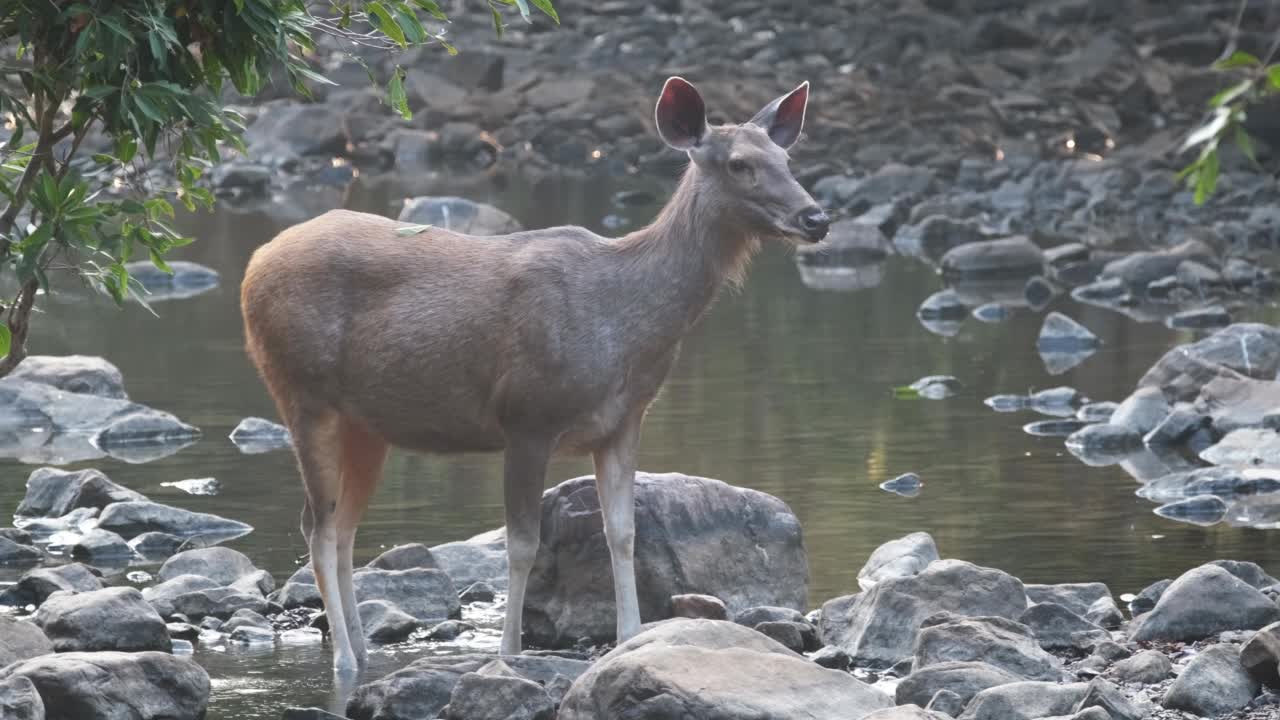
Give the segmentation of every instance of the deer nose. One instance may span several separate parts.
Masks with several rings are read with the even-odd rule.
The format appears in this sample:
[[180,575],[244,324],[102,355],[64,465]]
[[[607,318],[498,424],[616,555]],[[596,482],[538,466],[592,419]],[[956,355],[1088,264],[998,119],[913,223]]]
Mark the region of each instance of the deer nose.
[[801,211],[798,217],[798,224],[812,242],[821,241],[827,234],[831,222],[828,216],[820,207],[814,206]]

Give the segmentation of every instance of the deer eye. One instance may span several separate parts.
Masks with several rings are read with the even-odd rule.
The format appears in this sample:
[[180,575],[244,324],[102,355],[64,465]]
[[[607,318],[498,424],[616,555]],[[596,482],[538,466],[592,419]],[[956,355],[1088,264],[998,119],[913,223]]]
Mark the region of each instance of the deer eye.
[[731,158],[728,163],[728,168],[731,173],[737,175],[746,175],[750,170],[749,164],[744,160],[740,158]]

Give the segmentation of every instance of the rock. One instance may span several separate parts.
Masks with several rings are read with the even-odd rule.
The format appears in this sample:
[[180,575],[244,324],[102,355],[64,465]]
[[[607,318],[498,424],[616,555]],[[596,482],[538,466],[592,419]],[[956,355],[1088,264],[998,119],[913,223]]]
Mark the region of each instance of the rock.
[[251,625],[240,625],[228,633],[228,640],[232,643],[246,645],[260,645],[273,644],[275,640],[275,632],[270,628],[264,628]]
[[1217,443],[1199,454],[1200,458],[1214,465],[1232,467],[1280,467],[1280,433],[1270,429],[1252,428],[1242,428],[1231,431]]
[[0,670],[0,684],[23,676],[34,684],[45,705],[46,717],[50,720],[113,720],[117,718],[132,720],[197,720],[205,715],[210,686],[208,674],[192,660],[179,658],[164,652],[72,652],[43,656],[10,665]]
[[32,535],[28,531],[17,528],[0,528],[0,537],[20,545],[31,545],[33,541]]
[[7,615],[0,615],[0,668],[12,663],[55,652],[54,646],[37,624],[27,620],[19,620]]
[[1020,676],[986,663],[977,661],[948,661],[930,665],[917,670],[900,682],[896,689],[896,703],[928,704],[939,692],[947,691],[958,696],[962,707],[970,702],[975,695],[990,688],[1026,680]]
[[485,582],[502,592],[507,588],[508,572],[505,537],[503,529],[477,536],[466,541],[451,542],[431,547],[432,555],[457,586],[466,587],[477,582]]
[[377,718],[381,720],[414,720],[438,717],[441,711],[450,701],[452,692],[461,677],[493,665],[496,658],[519,676],[543,686],[551,685],[557,677],[576,679],[588,668],[588,662],[546,655],[495,656],[491,655],[461,655],[448,657],[425,657],[378,680],[360,686],[351,694],[345,713],[352,718]]
[[698,618],[716,620],[728,620],[728,610],[721,599],[709,595],[691,594],[672,595],[671,602],[671,617]]
[[49,597],[38,609],[34,619],[59,652],[115,650],[129,652],[152,650],[167,652],[171,650],[171,642],[164,622],[135,587],[114,587],[82,593],[57,593]]
[[465,632],[473,631],[476,629],[474,625],[456,620],[446,620],[435,625],[428,630],[425,635],[425,639],[437,641],[452,641]]
[[1079,453],[1096,452],[1112,452],[1121,453],[1141,447],[1142,436],[1133,430],[1123,426],[1108,422],[1088,425],[1068,436],[1065,442],[1066,447],[1073,452]]
[[1153,650],[1146,650],[1136,654],[1129,658],[1118,661],[1111,668],[1110,675],[1119,682],[1132,684],[1153,685],[1162,682],[1172,674],[1172,663],[1163,653]]
[[1000,303],[992,302],[980,306],[972,310],[971,315],[976,319],[982,322],[994,324],[1006,321],[1013,314],[1008,306]]
[[45,554],[36,547],[20,544],[0,536],[0,566],[30,566],[39,564],[44,560]]
[[161,567],[158,573],[159,580],[163,582],[184,575],[194,575],[210,579],[218,586],[240,586],[249,585],[260,594],[265,595],[274,589],[274,582],[270,575],[258,570],[247,556],[233,549],[224,547],[210,547],[185,551],[169,558]]
[[1167,588],[1173,583],[1173,579],[1163,579],[1152,584],[1145,588],[1128,603],[1131,615],[1135,619],[1140,615],[1151,611],[1155,606]]
[[377,644],[389,644],[403,641],[421,625],[418,620],[384,600],[366,600],[359,603],[358,608],[365,636],[371,642]]
[[1003,572],[955,560],[943,560],[934,563],[916,576],[886,580],[860,595],[833,599],[824,605],[821,620],[823,641],[846,649],[859,664],[886,667],[910,656],[921,623],[931,615],[943,611],[972,616],[997,616],[1011,619],[1020,615],[1026,608],[1025,590],[1019,580]]
[[958,379],[952,376],[933,375],[921,378],[909,386],[919,397],[936,400],[954,396],[962,386]]
[[1042,584],[1027,584],[1025,588],[1029,603],[1056,603],[1079,615],[1085,615],[1095,603],[1105,598],[1111,598],[1111,592],[1104,583],[1073,583],[1046,585]]
[[[1257,682],[1270,687],[1280,687],[1280,623],[1273,623],[1258,631],[1240,650],[1240,664]],[[2,651],[0,651],[0,663],[3,663]]]
[[1165,325],[1172,329],[1197,329],[1222,328],[1231,324],[1232,318],[1229,312],[1219,304],[1211,306],[1181,311],[1170,316],[1165,319]]
[[524,678],[482,674],[482,672],[472,672],[462,676],[454,687],[447,707],[443,710],[442,717],[446,720],[551,720],[555,717],[555,709],[547,693],[540,685]]
[[1036,603],[1029,606],[1018,620],[1029,627],[1041,646],[1047,650],[1062,649],[1087,649],[1081,646],[1081,638],[1108,638],[1106,631],[1081,617],[1067,608],[1055,603]]
[[109,452],[118,449],[125,451],[131,446],[161,445],[194,441],[200,437],[199,429],[181,422],[175,417],[167,413],[148,409],[144,411],[132,412],[112,422],[94,435],[92,441],[93,445]]
[[[250,594],[228,586],[195,590],[177,595],[170,600],[171,614],[184,614],[193,621],[198,621],[207,616],[222,618],[228,618],[240,609],[248,609],[260,614],[268,613],[268,603],[261,595],[254,593]],[[159,605],[154,599],[150,602],[160,610]]]
[[1195,410],[1210,417],[1213,429],[1220,435],[1247,428],[1263,428],[1267,423],[1267,416],[1280,407],[1280,382],[1255,380],[1236,376],[1224,371],[1222,375],[1213,378],[1201,388],[1194,405]]
[[881,581],[893,578],[910,577],[918,574],[940,558],[933,538],[926,532],[917,532],[881,545],[873,552],[857,576],[859,585],[866,591]]
[[114,502],[147,501],[147,497],[114,483],[98,470],[92,469],[69,472],[50,467],[44,467],[33,471],[27,481],[27,493],[15,512],[18,517],[62,517],[76,508],[87,507],[102,509]]
[[221,483],[215,478],[210,477],[206,478],[195,478],[176,481],[169,481],[160,483],[162,487],[174,488],[191,495],[206,496],[212,496],[217,494],[221,489]]
[[[671,595],[690,593],[711,594],[721,599],[732,613],[758,604],[802,608],[806,600],[808,567],[798,519],[782,501],[760,492],[737,488],[716,480],[681,475],[637,473],[635,488],[635,563],[642,621],[666,618]],[[530,578],[524,609],[524,627],[529,643],[546,647],[568,646],[585,636],[600,641],[615,636],[615,605],[610,558],[604,536],[594,477],[581,477],[562,483],[543,494],[541,543]]]
[[905,497],[915,497],[919,495],[924,484],[916,473],[905,473],[880,484],[880,489]]
[[1044,257],[1041,249],[1024,236],[986,240],[968,243],[953,248],[943,255],[940,264],[944,273],[952,276],[972,278],[980,277],[1027,276],[1041,274],[1044,270]]
[[1142,439],[1144,444],[1151,447],[1173,446],[1181,443],[1197,431],[1207,426],[1211,419],[1187,403],[1178,403],[1172,407],[1168,415]]
[[921,628],[914,647],[914,668],[916,672],[940,663],[980,661],[1023,679],[1053,681],[1067,678],[1059,660],[1042,649],[1030,628],[1018,622],[998,617],[981,617],[965,618],[945,612],[927,619]]
[[1196,342],[1175,347],[1166,353],[1139,381],[1139,387],[1153,386],[1162,388],[1168,398],[1174,401],[1189,401],[1195,399],[1204,385],[1221,375],[1224,368],[1254,379],[1273,380],[1280,369],[1280,329],[1257,323],[1236,323]]
[[962,697],[951,690],[941,689],[934,696],[926,707],[926,709],[944,714],[950,717],[956,717],[963,711],[964,701]]
[[1215,560],[1208,564],[1223,568],[1237,578],[1255,588],[1261,590],[1276,585],[1280,580],[1268,574],[1262,567],[1255,563],[1246,561],[1226,560]]
[[34,684],[28,679],[24,677],[14,677],[0,682],[0,716],[8,720],[45,720],[46,714],[44,704]]
[[868,177],[845,184],[838,190],[838,197],[841,205],[849,207],[853,212],[862,212],[871,207],[893,201],[902,201],[907,198],[925,193],[932,186],[935,174],[927,168],[913,167],[895,163],[887,163]]
[[128,543],[135,553],[145,558],[156,558],[169,556],[177,552],[187,540],[183,538],[162,532],[147,532],[133,538]]
[[99,518],[99,527],[117,533],[126,538],[132,538],[145,532],[163,532],[182,537],[205,536],[221,539],[239,536],[252,531],[252,527],[247,524],[210,514],[200,513],[151,502],[132,501],[112,503],[104,509]]
[[810,658],[814,662],[823,667],[836,670],[846,670],[851,666],[852,658],[844,651],[833,646],[826,646],[813,653]]
[[961,325],[967,316],[968,310],[954,289],[947,288],[934,293],[924,300],[917,310],[917,317],[923,327],[931,332],[946,337],[951,337],[958,333]]
[[347,720],[344,716],[336,715],[315,707],[306,708],[298,707],[289,707],[284,710],[280,720]]
[[1252,677],[1241,664],[1239,653],[1233,645],[1215,645],[1204,650],[1195,656],[1166,692],[1162,700],[1163,705],[1168,708],[1188,711],[1197,715],[1214,717],[1227,714],[1246,707],[1258,693],[1260,687],[1258,681]]
[[1059,312],[1050,312],[1045,316],[1037,342],[1037,348],[1042,353],[1071,353],[1096,349],[1100,344],[1100,340],[1090,331],[1078,322]]
[[1211,526],[1223,521],[1229,509],[1227,503],[1219,497],[1214,495],[1200,495],[1164,504],[1154,509],[1154,513],[1161,517],[1202,526]]
[[916,705],[901,705],[897,707],[878,710],[863,716],[863,720],[947,720],[950,716],[937,712],[925,710]]
[[[148,294],[146,300],[150,302],[161,300],[189,298],[206,292],[218,286],[220,280],[218,272],[211,268],[194,262],[168,259],[167,264],[171,272],[165,272],[148,260],[126,263],[130,278],[139,282]],[[271,171],[260,166],[241,165],[236,167],[236,173],[226,172],[220,179],[223,186],[228,186],[229,182],[239,181],[242,186],[256,184],[260,186],[269,184]],[[250,177],[250,169],[256,167],[260,169],[255,178]]]
[[397,220],[418,225],[429,225],[467,235],[503,235],[520,231],[522,227],[512,216],[492,206],[456,197],[417,197],[406,199]]
[[1257,629],[1280,619],[1280,608],[1260,592],[1220,567],[1213,565],[1204,565],[1185,573],[1171,584],[1151,611],[1135,621],[1130,635],[1133,641],[1190,641],[1202,639],[1227,630]]
[[1108,596],[1096,600],[1087,610],[1083,616],[1087,621],[1108,630],[1117,629],[1122,625],[1125,619],[1123,614],[1112,597]]
[[291,442],[291,437],[287,428],[280,424],[258,417],[249,417],[242,420],[228,436],[241,452],[248,454],[256,454],[290,446]]
[[1125,428],[1139,436],[1145,435],[1159,425],[1169,413],[1171,409],[1163,394],[1158,388],[1148,387],[1141,387],[1120,404],[1109,420],[1109,424]]
[[1097,402],[1089,403],[1079,408],[1075,416],[1080,420],[1092,423],[1106,423],[1114,413],[1119,406],[1118,403],[1107,401]]
[[1107,662],[1111,663],[1131,657],[1132,653],[1128,648],[1114,641],[1107,640],[1101,641],[1094,646],[1093,653]]
[[563,700],[558,720],[592,720],[603,717],[673,717],[760,718],[862,717],[875,710],[891,707],[894,703],[885,693],[862,683],[846,673],[826,669],[804,659],[758,633],[736,624],[709,620],[678,619],[662,623],[619,645],[579,677]]
[[1072,714],[1087,692],[1089,687],[1083,683],[1061,685],[1053,683],[1028,681],[1002,685],[984,690],[975,695],[961,715],[959,720],[1026,720]]
[[72,558],[81,561],[95,562],[110,561],[126,561],[134,556],[132,549],[124,539],[115,533],[100,529],[93,529],[83,535],[79,541],[70,546],[69,551]]
[[801,623],[782,621],[773,621],[756,624],[753,629],[798,654],[802,654],[805,650],[804,636],[803,632],[805,625]]
[[404,570],[416,568],[440,569],[428,546],[418,543],[411,543],[394,547],[384,552],[368,563],[367,567],[386,570]]
[[258,613],[247,609],[241,609],[233,613],[226,621],[219,626],[218,631],[225,633],[232,633],[236,629],[240,627],[255,627],[268,630],[272,630],[273,627],[270,620]]
[[439,570],[419,568],[398,571],[371,569],[362,569],[354,574],[353,579],[356,596],[362,603],[368,600],[384,600],[421,622],[430,623],[460,616],[461,608],[456,590],[447,574]]
[[492,602],[496,596],[496,591],[492,586],[482,581],[474,583],[463,590],[459,593],[459,599],[461,603],[466,604],[478,602]]
[[125,400],[129,399],[124,387],[122,374],[116,366],[101,357],[79,355],[61,356],[46,356],[34,355],[26,358],[7,376],[11,379],[37,383],[50,386],[66,392]]
[[1148,714],[1134,706],[1119,688],[1102,678],[1095,678],[1090,682],[1085,696],[1080,702],[1076,709],[1078,713],[1083,712],[1091,708],[1099,708],[1105,711],[1100,717],[1109,720],[1142,720]]
[[1159,279],[1176,273],[1178,267],[1184,260],[1194,260],[1208,265],[1215,264],[1212,251],[1205,244],[1195,240],[1189,240],[1171,248],[1155,251],[1136,252],[1111,262],[1104,266],[1101,273],[1101,278],[1118,278],[1135,291],[1145,289],[1147,285]]
[[102,584],[98,577],[87,567],[77,562],[52,568],[42,568],[33,570],[25,574],[13,585],[0,594],[0,604],[21,607],[29,605],[40,605],[53,593],[58,591],[75,592],[88,592],[102,589]]
[[748,608],[734,615],[733,621],[741,625],[754,628],[758,624],[766,622],[790,622],[801,623],[805,622],[804,615],[795,609],[771,606],[759,606]]
[[217,582],[203,576],[191,575],[174,576],[156,585],[142,590],[142,595],[157,611],[163,617],[171,617],[174,613],[173,600],[179,596],[192,592],[220,587]]
[[879,227],[860,218],[844,218],[831,223],[827,237],[820,243],[797,247],[797,259],[811,258],[824,264],[835,264],[846,262],[853,264],[882,259],[889,255],[890,243]]

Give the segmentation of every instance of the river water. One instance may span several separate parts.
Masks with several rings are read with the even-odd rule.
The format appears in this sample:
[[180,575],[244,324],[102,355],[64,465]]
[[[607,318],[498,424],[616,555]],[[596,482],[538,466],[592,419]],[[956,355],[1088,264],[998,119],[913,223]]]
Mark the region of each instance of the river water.
[[[1220,526],[1201,528],[1156,517],[1152,504],[1133,495],[1138,483],[1118,467],[1087,467],[1064,450],[1061,439],[1032,437],[1019,429],[1037,415],[995,413],[981,402],[987,396],[1071,384],[1093,399],[1122,400],[1147,368],[1168,348],[1197,337],[1058,298],[1049,308],[1066,312],[1103,338],[1100,352],[1059,377],[1048,374],[1034,347],[1042,316],[1024,309],[1002,324],[965,323],[954,338],[932,334],[914,317],[918,303],[943,284],[924,264],[895,257],[870,272],[873,286],[853,292],[818,291],[805,286],[789,253],[774,246],[759,258],[743,291],[725,296],[685,344],[683,354],[646,424],[640,468],[709,476],[776,495],[788,503],[802,521],[811,566],[810,605],[857,590],[855,575],[869,553],[882,542],[919,529],[932,533],[943,555],[1007,570],[1027,582],[1104,581],[1119,595],[1220,556],[1252,560],[1280,569],[1280,533]],[[337,204],[390,213],[405,188],[382,186],[340,197],[332,191],[302,192],[268,210],[226,210],[181,220],[199,241],[178,254],[220,271],[222,286],[198,297],[155,304],[158,318],[133,305],[121,311],[100,300],[65,298],[38,319],[31,350],[41,354],[102,354],[122,369],[132,399],[172,412],[204,430],[204,439],[172,456],[138,466],[105,459],[88,464],[156,500],[249,522],[256,531],[230,544],[284,581],[306,550],[296,527],[302,489],[288,451],[243,456],[226,437],[243,416],[273,417],[273,408],[243,352],[237,288],[250,252],[284,226]],[[463,539],[502,524],[500,461],[497,457],[438,458],[394,452],[358,538],[358,564],[395,544]],[[316,642],[250,651],[196,651],[214,679],[211,720],[275,718],[286,704],[328,703],[328,652]],[[505,207],[530,228],[574,222],[610,235],[601,220],[612,213],[635,226],[656,211],[652,205],[620,210],[610,206],[610,185],[508,182],[468,187],[469,196]],[[958,395],[939,401],[895,397],[894,388],[932,374],[954,375],[965,385]],[[0,512],[10,513],[20,499],[30,466],[0,460]],[[376,653],[367,677],[373,678],[432,648],[410,645]],[[926,485],[912,499],[881,491],[878,484],[904,472],[918,472]],[[217,496],[189,496],[160,483],[215,476],[223,488]],[[552,482],[591,472],[587,461],[555,463]],[[1275,322],[1275,309],[1260,309],[1251,317]]]

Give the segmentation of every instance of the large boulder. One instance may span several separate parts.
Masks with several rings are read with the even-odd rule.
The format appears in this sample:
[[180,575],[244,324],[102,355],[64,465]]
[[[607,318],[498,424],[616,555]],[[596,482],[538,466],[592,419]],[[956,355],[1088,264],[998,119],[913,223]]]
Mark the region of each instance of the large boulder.
[[[752,606],[769,605],[803,609],[806,601],[808,577],[807,558],[798,519],[783,502],[771,496],[710,479],[676,474],[637,473],[635,488],[635,569],[641,618],[646,622],[669,617],[671,595],[694,593],[712,595],[722,599],[731,614]],[[524,611],[524,629],[531,643],[544,646],[567,646],[584,637],[605,641],[615,637],[615,601],[611,566],[594,478],[581,476],[547,490],[542,499],[541,543],[529,582]]]
[[39,568],[26,573],[13,585],[0,594],[0,606],[4,605],[22,607],[29,605],[40,605],[53,593],[58,591],[73,592],[87,592],[102,589],[101,580],[87,567],[77,562],[52,568]]
[[1042,603],[1056,603],[1089,621],[1106,628],[1115,627],[1124,619],[1109,589],[1104,583],[1093,582],[1091,583],[1070,583],[1050,585],[1026,585],[1029,604]]
[[1240,649],[1240,663],[1255,680],[1270,687],[1280,687],[1280,623],[1274,623],[1260,630]]
[[1280,383],[1273,380],[1258,380],[1240,376],[1229,371],[1224,371],[1221,375],[1210,380],[1200,389],[1193,406],[1194,411],[1202,416],[1207,416],[1214,430],[1220,435],[1243,429],[1260,429],[1268,424],[1267,417],[1280,408]]
[[1231,713],[1248,705],[1261,689],[1258,680],[1252,677],[1241,664],[1239,652],[1235,646],[1222,644],[1209,647],[1196,655],[1169,688],[1162,701],[1166,708],[1184,710],[1201,716],[1214,717]]
[[252,527],[247,524],[210,514],[200,513],[147,501],[114,502],[105,508],[99,517],[98,527],[110,530],[128,539],[147,532],[162,532],[181,537],[199,536],[220,539],[236,537],[252,531]]
[[896,689],[896,702],[903,704],[927,705],[938,692],[947,691],[955,694],[963,707],[978,693],[993,687],[1023,681],[1027,678],[981,661],[947,661],[917,669],[899,683]]
[[439,570],[416,568],[396,571],[389,570],[363,569],[353,575],[353,582],[356,596],[359,601],[384,600],[421,622],[436,622],[461,616],[461,608],[456,589],[448,575]]
[[55,652],[53,644],[36,623],[26,620],[19,620],[7,615],[0,615],[0,668],[12,663]]
[[175,613],[173,603],[176,598],[185,594],[202,590],[207,590],[219,587],[218,583],[206,577],[194,575],[182,575],[170,578],[156,585],[145,588],[141,591],[144,599],[151,604],[162,617],[167,618]]
[[822,608],[821,627],[823,642],[845,649],[859,664],[887,667],[911,656],[918,632],[923,622],[934,613],[948,612],[963,616],[990,616],[1015,619],[1027,608],[1025,588],[1020,580],[1004,572],[956,560],[943,560],[934,563],[916,576],[886,580],[860,595],[837,598],[827,602]]
[[136,653],[114,652],[73,652],[42,656],[10,665],[0,670],[0,683],[23,676],[34,684],[44,703],[47,720],[198,720],[204,716],[210,691],[210,682],[207,673],[193,661],[162,652],[149,651]]
[[45,555],[41,550],[33,546],[18,543],[5,537],[0,537],[0,567],[28,567],[40,564],[44,559]]
[[0,718],[7,720],[45,720],[46,714],[43,701],[33,683],[25,677],[14,677],[0,682]]
[[1257,629],[1280,619],[1280,608],[1265,595],[1219,566],[1210,564],[1198,567],[1184,574],[1165,590],[1152,610],[1134,621],[1130,638],[1135,641],[1193,641],[1212,636],[1224,631]]
[[1221,375],[1231,376],[1235,374],[1262,380],[1274,380],[1280,370],[1280,329],[1262,323],[1236,323],[1196,342],[1178,346],[1167,352],[1139,381],[1139,387],[1159,386],[1171,401],[1190,401],[1195,399],[1204,385]]
[[31,517],[60,517],[77,508],[88,507],[101,509],[112,503],[130,501],[147,501],[145,496],[114,483],[106,475],[95,469],[67,471],[52,467],[37,468],[28,478],[26,494],[15,512],[16,516]]
[[450,695],[450,701],[441,714],[444,720],[554,720],[555,708],[547,690],[535,682],[521,677],[499,660],[478,671],[462,675]]
[[779,720],[822,717],[860,718],[876,710],[893,706],[891,697],[845,673],[820,667],[756,632],[734,623],[708,620],[678,619],[662,623],[619,645],[578,678],[564,698],[558,720],[593,720],[606,717],[646,718],[695,717],[710,720],[730,720],[767,717]]
[[196,575],[210,579],[220,586],[232,586],[246,590],[254,590],[264,595],[273,589],[274,582],[270,574],[255,567],[252,561],[242,553],[227,547],[211,547],[184,551],[169,558],[161,567],[157,574],[158,579],[163,582],[184,575]]
[[916,532],[901,538],[884,543],[873,552],[859,572],[857,577],[859,585],[865,590],[870,588],[882,580],[899,577],[908,577],[918,574],[934,562],[940,559],[934,540],[927,532]]
[[135,587],[113,587],[84,593],[57,593],[49,597],[36,613],[35,620],[58,652],[115,650],[129,652],[149,650],[171,651],[171,642],[164,621]]
[[1085,683],[1063,684],[1029,681],[996,686],[978,693],[967,705],[959,720],[1026,720],[1073,715],[1088,691],[1089,686]]
[[520,223],[508,214],[490,205],[456,197],[427,197],[407,198],[397,220],[418,225],[428,225],[467,235],[505,235],[523,230]]
[[10,374],[9,378],[48,385],[66,392],[127,400],[122,373],[116,366],[101,357],[77,355],[63,356],[37,356],[27,356]]
[[1082,638],[1086,640],[1086,645],[1101,639],[1110,639],[1104,629],[1092,623],[1063,606],[1056,603],[1047,602],[1031,604],[1018,620],[1030,629],[1042,648],[1049,650],[1081,649]]
[[468,587],[478,582],[484,582],[501,591],[506,589],[509,580],[507,554],[504,529],[500,528],[463,541],[456,541],[435,546],[430,549],[433,558],[459,588]]
[[966,618],[944,612],[927,619],[922,625],[915,643],[913,668],[917,672],[932,665],[951,662],[979,661],[1013,674],[1019,679],[1052,681],[1064,679],[1066,675],[1059,660],[1040,647],[1031,629],[1020,623],[1002,617],[978,617]]

